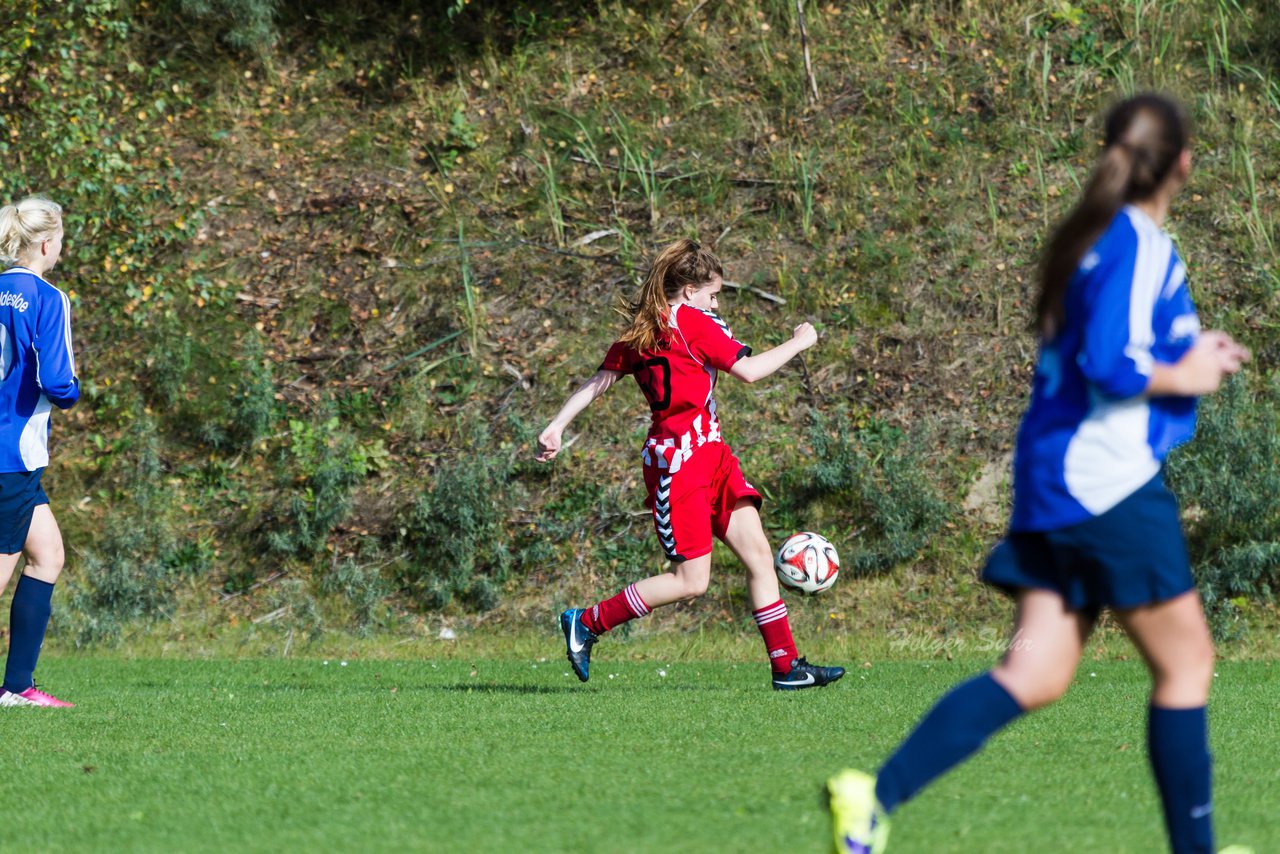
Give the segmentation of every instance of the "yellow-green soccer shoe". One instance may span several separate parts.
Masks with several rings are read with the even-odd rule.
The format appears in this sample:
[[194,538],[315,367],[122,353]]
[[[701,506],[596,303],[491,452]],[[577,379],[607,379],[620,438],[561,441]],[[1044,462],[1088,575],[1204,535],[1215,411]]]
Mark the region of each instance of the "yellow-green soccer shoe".
[[875,797],[875,778],[863,772],[848,769],[828,779],[827,787],[833,824],[834,850],[838,854],[881,854],[885,849],[889,832],[889,819]]

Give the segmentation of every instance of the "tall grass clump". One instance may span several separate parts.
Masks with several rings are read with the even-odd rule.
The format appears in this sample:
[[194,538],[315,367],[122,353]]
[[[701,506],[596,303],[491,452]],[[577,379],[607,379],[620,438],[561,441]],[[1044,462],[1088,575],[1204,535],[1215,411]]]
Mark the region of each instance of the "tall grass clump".
[[250,331],[241,342],[236,376],[231,384],[230,407],[236,415],[230,426],[231,437],[242,447],[250,446],[269,435],[274,428],[281,414],[280,406],[276,399],[276,389],[273,364],[267,353],[263,336]]

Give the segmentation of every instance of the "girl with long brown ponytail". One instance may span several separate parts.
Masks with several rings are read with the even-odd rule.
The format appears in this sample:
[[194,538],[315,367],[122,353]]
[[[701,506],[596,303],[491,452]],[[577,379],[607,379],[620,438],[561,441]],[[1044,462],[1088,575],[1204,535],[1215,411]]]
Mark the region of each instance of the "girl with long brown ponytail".
[[1052,703],[1066,692],[1100,611],[1108,607],[1147,661],[1153,683],[1148,712],[1148,748],[1173,852],[1213,852],[1211,785],[1206,709],[1215,653],[1189,564],[1176,501],[1162,481],[1163,462],[1170,449],[1192,437],[1197,396],[1215,392],[1225,376],[1238,372],[1249,353],[1224,332],[1201,330],[1187,285],[1186,269],[1162,224],[1191,170],[1187,123],[1177,103],[1148,93],[1120,102],[1107,116],[1103,152],[1080,202],[1051,235],[1042,262],[1035,326],[1041,338],[1039,363],[1014,455],[1014,502],[1009,532],[990,555],[982,579],[1015,598],[1014,637],[998,666],[954,688],[937,703],[873,777],[850,769],[828,780],[837,851],[880,852],[887,838],[889,814],[924,786],[980,749],[989,737],[1025,713]]
[[634,302],[629,305],[630,324],[610,348],[599,370],[570,396],[539,438],[538,461],[551,461],[561,449],[562,434],[574,417],[627,373],[635,377],[651,409],[652,421],[641,457],[655,529],[672,569],[637,582],[588,609],[569,608],[560,617],[570,663],[581,682],[588,680],[591,648],[601,634],[664,605],[701,596],[709,583],[713,535],[728,545],[747,568],[753,615],[765,642],[775,690],[793,690],[829,684],[845,674],[842,668],[811,665],[797,653],[773,566],[772,551],[760,522],[761,494],[745,480],[736,457],[722,439],[713,392],[719,371],[750,383],[766,378],[818,340],[809,322],[798,325],[789,341],[758,355],[737,340],[716,313],[723,269],[715,254],[685,238],[667,246],[654,260]]

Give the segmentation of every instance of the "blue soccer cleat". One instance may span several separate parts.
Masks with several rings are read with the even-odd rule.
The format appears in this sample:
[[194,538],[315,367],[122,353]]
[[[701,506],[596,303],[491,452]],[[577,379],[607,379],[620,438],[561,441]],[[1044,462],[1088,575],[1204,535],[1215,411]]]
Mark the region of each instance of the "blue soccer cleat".
[[824,686],[840,679],[846,673],[843,667],[824,667],[809,664],[804,657],[791,660],[790,671],[784,675],[774,674],[772,678],[772,686],[774,690],[799,690],[807,688]]
[[834,851],[838,854],[881,854],[885,849],[889,833],[889,818],[875,796],[875,778],[865,773],[854,770],[846,770],[828,779],[829,806],[833,821]]
[[566,640],[567,657],[575,674],[583,683],[589,680],[590,649],[598,639],[597,635],[585,626],[581,618],[585,609],[568,609],[560,615],[560,624]]

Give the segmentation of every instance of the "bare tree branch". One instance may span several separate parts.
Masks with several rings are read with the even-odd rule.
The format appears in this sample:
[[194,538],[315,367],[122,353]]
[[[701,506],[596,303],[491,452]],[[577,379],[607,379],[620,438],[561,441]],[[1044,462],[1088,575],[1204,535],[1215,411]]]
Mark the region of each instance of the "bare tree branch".
[[809,40],[803,6],[805,0],[796,0],[796,4],[804,63],[809,87],[810,103],[817,104],[819,100],[819,96],[811,60],[809,45]]

